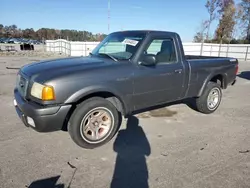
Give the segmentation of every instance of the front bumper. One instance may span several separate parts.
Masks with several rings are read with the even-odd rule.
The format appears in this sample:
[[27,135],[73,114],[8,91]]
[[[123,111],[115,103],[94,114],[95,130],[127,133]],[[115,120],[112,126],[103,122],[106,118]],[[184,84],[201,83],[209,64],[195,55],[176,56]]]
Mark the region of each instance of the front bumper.
[[61,130],[65,122],[66,117],[71,107],[71,105],[58,106],[48,106],[50,107],[41,106],[35,103],[27,101],[22,98],[17,90],[15,88],[14,93],[14,105],[17,113],[20,118],[24,124],[24,125],[28,127],[32,127],[34,129],[39,132],[50,132],[54,131]]

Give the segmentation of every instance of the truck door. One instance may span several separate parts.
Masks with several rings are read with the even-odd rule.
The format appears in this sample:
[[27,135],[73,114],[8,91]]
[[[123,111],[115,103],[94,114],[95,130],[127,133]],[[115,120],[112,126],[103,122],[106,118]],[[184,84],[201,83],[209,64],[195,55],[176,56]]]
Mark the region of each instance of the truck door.
[[153,37],[149,41],[149,45],[145,45],[145,49],[142,54],[151,54],[155,56],[156,60],[156,65],[152,66],[138,65],[134,75],[134,89],[133,102],[135,105],[135,110],[147,107],[154,106],[158,104],[163,104],[167,102],[178,100],[182,95],[184,87],[184,78],[185,71],[182,62],[178,56],[176,52],[176,42],[173,38],[169,37],[159,37],[157,38]]

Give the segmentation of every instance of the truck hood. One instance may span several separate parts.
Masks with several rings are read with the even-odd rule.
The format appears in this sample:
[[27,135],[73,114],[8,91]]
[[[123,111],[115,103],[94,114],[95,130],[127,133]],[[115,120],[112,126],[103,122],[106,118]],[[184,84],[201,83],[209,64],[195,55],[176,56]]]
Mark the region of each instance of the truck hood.
[[70,73],[98,67],[109,66],[113,64],[114,64],[114,62],[97,58],[91,57],[76,57],[72,58],[66,58],[51,60],[43,61],[26,65],[20,69],[22,72],[29,77],[35,77],[40,76],[49,77],[57,75],[69,74]]

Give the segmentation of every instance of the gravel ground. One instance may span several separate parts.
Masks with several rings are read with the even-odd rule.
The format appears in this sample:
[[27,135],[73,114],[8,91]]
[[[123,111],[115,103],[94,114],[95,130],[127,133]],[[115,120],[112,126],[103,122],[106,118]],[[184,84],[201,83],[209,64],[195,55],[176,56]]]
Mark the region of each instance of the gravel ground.
[[8,57],[0,57],[0,107],[0,184],[1,188],[43,187],[48,188],[52,187],[63,188],[69,187],[74,188],[98,188],[147,187],[162,188],[177,187],[184,188],[218,187],[233,188],[237,187],[246,188],[250,187],[250,102],[249,98],[250,88],[250,62],[240,62],[240,74],[236,85],[225,90],[223,94],[223,100],[220,107],[214,114],[208,115],[201,114],[190,108],[185,104],[176,104],[163,109],[138,115],[125,120],[119,132],[112,141],[102,147],[92,150],[80,149],[70,138],[67,132],[39,133],[23,125],[16,114],[13,105],[13,89],[15,82],[16,70],[6,69],[6,67],[19,67],[24,64],[47,58],[57,58],[51,56],[47,57],[13,56]]

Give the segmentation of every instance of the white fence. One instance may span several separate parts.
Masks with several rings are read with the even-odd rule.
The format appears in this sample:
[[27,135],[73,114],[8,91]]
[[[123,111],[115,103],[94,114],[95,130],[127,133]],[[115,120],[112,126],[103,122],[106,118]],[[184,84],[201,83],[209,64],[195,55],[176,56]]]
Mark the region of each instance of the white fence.
[[[250,45],[246,45],[226,44],[219,44],[203,43],[205,44],[199,43],[183,43],[184,49],[186,55],[200,55],[209,56],[226,57],[230,57],[247,60],[250,59]],[[60,40],[47,40],[46,43],[46,51],[65,54],[71,56],[86,56],[96,47],[99,42],[75,42],[69,41],[62,39],[58,39]]]
[[100,43],[98,42],[80,42],[68,41],[63,39],[60,39],[56,40],[46,40],[46,51],[52,52],[65,54],[71,56],[86,56]]
[[250,59],[250,46],[248,43],[247,45],[241,44],[219,44],[203,43],[205,44],[199,43],[183,43],[184,50],[186,55],[200,55],[207,56],[226,57],[231,57],[239,59],[247,60]]

